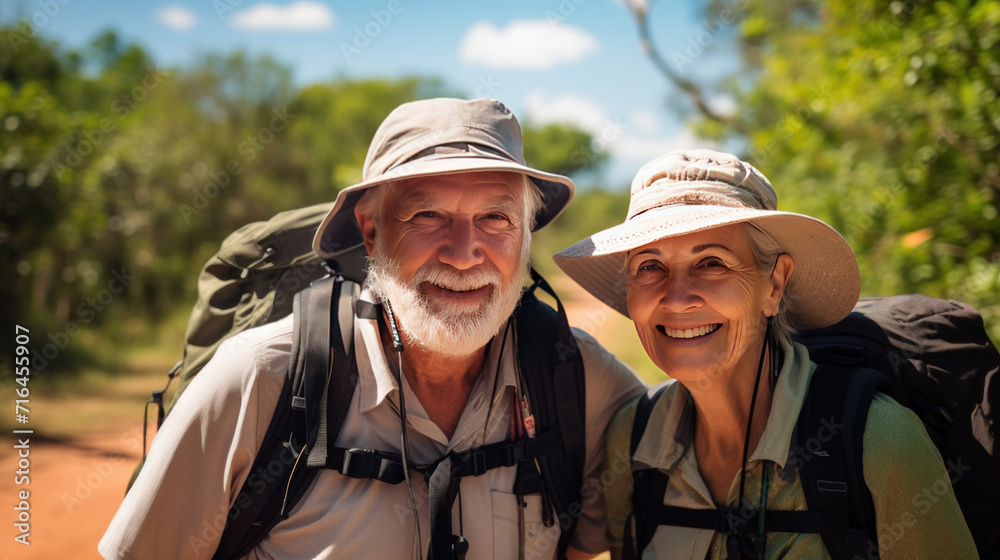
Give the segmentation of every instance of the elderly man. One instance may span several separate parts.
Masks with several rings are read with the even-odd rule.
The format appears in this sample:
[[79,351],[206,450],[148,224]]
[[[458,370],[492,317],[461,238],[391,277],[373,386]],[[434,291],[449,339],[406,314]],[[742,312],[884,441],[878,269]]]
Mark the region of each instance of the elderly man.
[[[359,299],[379,312],[354,316],[354,355],[359,380],[336,440],[337,446],[401,454],[408,465],[432,465],[459,452],[536,435],[527,387],[517,330],[509,328],[527,276],[531,231],[552,221],[572,198],[572,181],[525,166],[520,129],[514,116],[499,101],[436,99],[405,104],[391,113],[377,131],[366,159],[363,182],[343,190],[317,233],[313,248],[321,257],[336,258],[363,245],[369,257],[368,275]],[[605,549],[603,504],[597,492],[585,491],[567,511],[552,512],[553,497],[543,489],[514,491],[522,470],[541,464],[547,487],[572,473],[550,472],[555,462],[528,460],[463,476],[457,469],[439,469],[397,484],[348,477],[333,469],[320,470],[300,500],[245,557],[290,559],[327,558],[556,558],[561,529],[572,529],[565,554],[571,558],[588,557]],[[239,334],[226,342],[186,391],[157,436],[143,470],[98,547],[105,558],[211,558],[220,539],[212,523],[234,503],[272,418],[290,359],[293,321],[292,317]],[[644,390],[636,376],[585,333],[574,329],[575,346],[583,365],[582,479],[598,479],[606,424],[621,405]],[[441,476],[452,491],[440,496]]]

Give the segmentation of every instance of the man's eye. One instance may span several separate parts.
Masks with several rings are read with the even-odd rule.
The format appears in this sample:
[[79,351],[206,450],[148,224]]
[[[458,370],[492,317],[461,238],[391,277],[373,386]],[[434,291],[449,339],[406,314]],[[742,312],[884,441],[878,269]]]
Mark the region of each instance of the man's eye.
[[432,211],[420,211],[415,213],[414,213],[410,221],[417,223],[427,223],[436,220],[441,218],[436,212]]
[[511,221],[510,217],[506,214],[502,213],[490,213],[484,215],[479,219],[480,227],[483,227],[493,229],[504,229],[510,227]]

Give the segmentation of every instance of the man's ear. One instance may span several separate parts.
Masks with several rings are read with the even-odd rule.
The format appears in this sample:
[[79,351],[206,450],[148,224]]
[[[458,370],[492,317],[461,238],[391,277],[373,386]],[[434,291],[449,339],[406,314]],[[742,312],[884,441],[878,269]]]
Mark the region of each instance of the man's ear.
[[360,211],[358,206],[355,206],[354,212],[356,220],[359,226],[365,246],[366,250],[369,255],[373,254],[376,232],[376,227],[374,217],[368,212],[364,212]]
[[790,278],[794,269],[794,262],[790,255],[783,253],[777,259],[768,284],[768,293],[766,294],[763,311],[768,316],[773,316],[777,314],[779,310],[781,300],[785,293]]

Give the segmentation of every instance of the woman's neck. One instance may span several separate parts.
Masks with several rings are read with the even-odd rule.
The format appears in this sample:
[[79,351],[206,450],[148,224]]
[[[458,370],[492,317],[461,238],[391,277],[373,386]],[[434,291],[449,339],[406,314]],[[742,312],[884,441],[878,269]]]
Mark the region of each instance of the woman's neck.
[[[730,487],[742,464],[748,417],[750,412],[756,374],[756,367],[752,373],[741,371],[718,379],[713,383],[688,388],[696,410],[694,437],[694,446],[700,472],[708,487],[714,501],[718,504],[726,503]],[[751,455],[759,443],[767,424],[773,393],[770,382],[770,364],[767,358],[763,366],[751,426],[747,457]]]

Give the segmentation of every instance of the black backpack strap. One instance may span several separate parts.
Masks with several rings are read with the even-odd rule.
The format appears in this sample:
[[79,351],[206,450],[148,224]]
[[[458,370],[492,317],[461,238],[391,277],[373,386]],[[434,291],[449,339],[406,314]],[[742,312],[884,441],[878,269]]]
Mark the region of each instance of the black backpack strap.
[[810,510],[821,511],[830,527],[821,535],[828,551],[833,559],[877,558],[876,530],[873,500],[863,478],[863,437],[868,413],[875,391],[885,379],[879,371],[823,364],[814,371],[796,428],[796,445],[805,455],[799,459],[801,482]]
[[[760,510],[748,510],[741,512],[739,508],[725,507],[714,509],[696,509],[664,505],[660,503],[645,510],[643,521],[654,528],[660,525],[665,525],[704,529],[708,529],[725,534],[747,533],[749,529],[757,530],[760,520]],[[765,512],[764,525],[764,532],[825,533],[836,530],[829,523],[821,511],[793,511],[769,510]]]
[[[453,452],[446,455],[452,459],[452,476],[461,477],[480,476],[495,468],[516,466],[521,463],[530,463],[545,454],[550,447],[561,445],[561,436],[557,430],[552,428],[531,438],[514,441],[505,441],[472,448],[461,452]],[[345,476],[357,479],[369,479],[395,485],[405,481],[401,454],[364,448],[332,448],[324,468],[335,470]],[[410,468],[428,476],[432,473],[441,459],[431,464],[410,464]]]
[[[295,295],[293,337],[288,370],[278,404],[248,477],[229,512],[226,526],[213,559],[240,559],[261,542],[276,524],[287,517],[289,512],[302,497],[318,471],[306,467],[304,456],[308,455],[327,418],[325,412],[329,405],[323,397],[327,394],[335,406],[334,422],[326,426],[326,432],[338,434],[348,407],[339,403],[350,401],[357,378],[350,375],[353,352],[350,335],[342,334],[340,312],[342,300],[354,298],[353,285],[339,278],[327,277]],[[335,348],[331,365],[331,341]],[[340,293],[346,284],[349,293]]]
[[[530,273],[534,283],[523,295],[514,315],[518,361],[539,433],[556,427],[562,443],[549,446],[537,460],[542,472],[533,465],[520,465],[515,492],[526,493],[543,485],[543,518],[550,527],[556,520],[549,512],[546,500],[552,500],[561,529],[558,547],[560,558],[564,555],[581,512],[584,461],[585,457],[585,381],[583,360],[561,301],[543,278],[533,268]],[[538,287],[553,297],[557,305],[556,311],[539,301],[533,293]]]
[[[639,558],[651,540],[659,523],[648,516],[652,508],[662,505],[663,497],[669,482],[669,476],[658,469],[641,469],[632,471],[633,481],[633,511],[626,520],[623,548],[623,559],[628,560]],[[650,388],[637,402],[630,440],[630,457],[634,457],[636,451],[644,433],[653,409],[665,390],[667,381]],[[635,534],[635,542],[633,538],[633,530]]]

